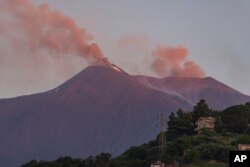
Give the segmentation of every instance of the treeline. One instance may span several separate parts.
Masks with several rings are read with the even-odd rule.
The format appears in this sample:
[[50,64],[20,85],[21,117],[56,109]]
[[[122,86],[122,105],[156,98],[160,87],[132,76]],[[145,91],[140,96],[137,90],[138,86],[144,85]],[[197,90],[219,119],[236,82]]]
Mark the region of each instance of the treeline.
[[[250,144],[250,102],[243,105],[236,105],[228,108],[222,111],[213,110],[209,107],[204,99],[202,99],[196,104],[191,112],[185,112],[180,109],[176,113],[172,113],[169,117],[168,124],[168,128],[166,132],[166,141],[167,141],[165,153],[164,155],[165,161],[171,161],[176,160],[183,165],[193,163],[199,161],[209,161],[213,160],[227,164],[229,161],[229,150],[236,150],[238,144]],[[215,118],[215,126],[214,131],[209,129],[203,128],[199,136],[195,130],[197,125],[195,124],[200,117],[211,117]]]
[[28,163],[21,166],[22,167],[110,167],[111,158],[111,154],[107,153],[102,153],[98,155],[94,157],[95,156],[90,156],[85,159],[79,158],[77,158],[73,159],[73,158],[68,156],[64,157],[61,157],[54,161],[41,161],[33,160]]
[[[245,105],[236,105],[228,108],[222,111],[213,110],[209,107],[204,99],[202,99],[194,106],[193,111],[189,112],[185,112],[180,109],[175,113],[171,113],[169,117],[168,123],[168,129],[166,133],[167,138],[168,142],[173,140],[184,135],[190,136],[196,134],[195,130],[196,126],[196,121],[201,117],[212,117],[216,119],[215,126],[215,132],[218,133],[229,133],[227,132],[242,134],[250,134],[250,103],[246,103]],[[205,128],[203,133],[209,133]]]
[[[250,144],[250,103],[230,107],[222,111],[217,111],[212,109],[207,105],[206,101],[202,99],[194,106],[193,110],[188,112],[180,109],[176,112],[170,114],[167,124],[168,124],[168,128],[165,134],[165,139],[164,152],[161,154],[159,143],[160,136],[158,135],[156,139],[137,147],[132,147],[121,155],[113,159],[109,153],[102,153],[94,157],[92,156],[85,159],[74,159],[70,157],[62,157],[54,161],[46,162],[48,161],[39,161],[33,160],[28,163],[21,166],[22,167],[143,167],[150,166],[151,163],[157,160],[161,160],[162,162],[169,163],[176,161],[182,166],[186,167],[193,166],[207,166],[205,167],[227,166],[230,150],[236,150],[239,143],[246,144]],[[194,129],[196,128],[196,121],[201,117],[212,117],[216,119],[215,126],[215,132],[208,129],[203,129],[199,135]]]

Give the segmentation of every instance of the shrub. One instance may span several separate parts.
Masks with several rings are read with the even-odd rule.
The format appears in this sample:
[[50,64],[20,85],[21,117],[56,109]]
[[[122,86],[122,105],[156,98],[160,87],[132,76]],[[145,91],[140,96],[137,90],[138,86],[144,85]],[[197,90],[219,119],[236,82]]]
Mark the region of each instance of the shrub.
[[188,150],[186,155],[184,159],[185,163],[191,163],[196,161],[199,160],[200,156],[200,154],[198,150],[196,149],[192,149]]
[[239,135],[236,139],[236,140],[232,142],[232,145],[245,144],[250,144],[250,135],[249,135],[241,134],[243,135]]
[[130,160],[137,160],[135,159],[141,160],[145,159],[145,158],[147,155],[147,153],[145,149],[140,147],[131,147],[127,152],[126,150],[127,159]]
[[211,143],[207,143],[209,144],[203,144],[197,147],[197,148],[199,151],[201,160],[218,160],[223,162],[227,162],[229,158],[229,152],[230,150],[234,150],[234,147],[230,146],[220,145],[222,144]]
[[200,135],[201,134],[209,137],[213,137],[215,134],[216,133],[212,130],[207,128],[202,128],[201,131]]

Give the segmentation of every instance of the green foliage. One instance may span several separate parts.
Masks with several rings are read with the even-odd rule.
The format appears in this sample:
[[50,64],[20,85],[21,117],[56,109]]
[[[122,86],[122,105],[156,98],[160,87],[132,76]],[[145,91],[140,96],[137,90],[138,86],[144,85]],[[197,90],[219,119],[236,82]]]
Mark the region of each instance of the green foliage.
[[101,153],[95,157],[89,156],[88,158],[84,159],[82,159],[78,158],[74,159],[68,156],[64,157],[61,157],[54,161],[49,162],[47,161],[41,161],[37,162],[36,160],[33,160],[21,166],[22,167],[111,167],[111,154],[107,153]]
[[215,142],[215,139],[213,138],[201,135],[197,135],[195,136],[187,136],[181,137],[167,144],[167,148],[166,153],[171,153],[172,156],[176,158],[183,155],[184,151],[188,149],[190,149],[196,146],[204,143]]
[[208,106],[208,105],[204,99],[201,99],[194,107],[192,114],[192,120],[194,124],[195,124],[197,120],[201,117],[204,117],[211,116],[212,112],[212,111]]
[[154,147],[159,145],[158,141],[156,140],[151,140],[150,142],[149,140],[148,146],[150,147]]
[[213,130],[206,128],[202,128],[201,131],[200,135],[201,134],[207,136],[212,137],[216,134],[215,133]]
[[127,151],[125,152],[125,156],[126,155],[128,160],[134,160],[136,159],[141,160],[145,159],[145,158],[147,154],[147,152],[144,148],[140,147],[132,147]]
[[250,135],[242,134],[236,137],[236,138],[232,143],[232,145],[238,146],[236,145],[240,144],[250,144]]
[[199,151],[200,155],[200,159],[203,160],[218,160],[224,162],[228,162],[229,156],[229,151],[235,149],[235,147],[229,146],[227,144],[227,146],[215,143],[210,143],[206,144],[202,144],[196,147]]
[[111,154],[107,153],[102,153],[98,155],[95,157],[95,166],[98,167],[108,167],[111,160]]
[[32,160],[26,164],[21,166],[22,167],[37,167],[38,163],[36,160]]
[[194,161],[196,162],[189,164],[181,166],[183,167],[228,167],[228,164],[227,163],[223,163],[216,161],[212,160],[214,161]]
[[226,130],[231,132],[238,133],[244,133],[248,131],[248,125],[250,121],[250,106],[246,105],[239,105],[231,107],[223,111],[222,116],[222,121]]
[[171,113],[171,115],[169,117],[168,126],[168,130],[166,134],[166,137],[168,141],[171,141],[175,139],[184,135],[192,135],[196,132],[194,132],[194,127],[192,123],[192,117],[191,113],[182,111],[180,108],[176,113],[177,114]]
[[223,132],[223,123],[221,118],[221,113],[218,112],[220,115],[212,116],[216,119],[215,124],[215,132],[219,133]]
[[189,151],[188,149],[186,156],[184,158],[186,163],[191,163],[199,160],[200,158],[200,154],[198,150],[196,149],[190,149]]
[[227,162],[229,157],[229,151],[231,150],[235,150],[236,148],[235,146],[231,146],[229,141],[228,143],[227,140],[229,139],[218,136],[212,136],[212,137],[205,135],[197,135],[193,136],[187,136],[179,138],[173,141],[168,143],[167,147],[166,154],[172,155],[173,158],[183,163],[190,163],[195,162],[198,160],[216,160],[222,162]]

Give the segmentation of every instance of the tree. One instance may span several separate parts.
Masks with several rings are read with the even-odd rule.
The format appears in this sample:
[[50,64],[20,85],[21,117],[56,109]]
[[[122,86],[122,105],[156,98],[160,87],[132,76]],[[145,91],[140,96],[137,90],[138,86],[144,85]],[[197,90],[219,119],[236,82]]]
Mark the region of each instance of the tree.
[[139,160],[143,160],[147,155],[147,153],[145,149],[140,147],[131,147],[126,153],[128,161],[129,160],[134,160],[138,159]]
[[199,160],[200,156],[199,151],[196,149],[191,149],[189,150],[188,150],[186,155],[185,158],[186,163],[191,163],[196,161]]
[[228,131],[238,133],[243,133],[247,132],[248,128],[248,126],[250,118],[250,107],[247,105],[237,105],[228,108],[223,111],[222,116],[222,121],[224,125],[224,126]]
[[36,167],[38,164],[39,163],[35,160],[31,160],[31,161],[23,165],[20,166],[22,167]]
[[215,123],[215,129],[214,127],[215,131],[215,132],[220,133],[223,131],[223,123],[221,117],[222,116],[218,116],[214,118],[216,119]]
[[208,105],[204,99],[201,99],[194,107],[192,114],[192,122],[195,124],[197,120],[201,117],[204,117],[211,116],[212,111],[213,110],[209,108]]
[[95,157],[95,166],[98,167],[108,167],[109,164],[111,160],[111,154],[109,153],[102,153],[98,155]]
[[86,158],[85,163],[86,161],[86,166],[89,167],[94,167],[95,163],[95,160],[93,156],[90,156]]
[[168,124],[168,130],[166,136],[167,140],[173,140],[184,135],[190,135],[194,134],[194,128],[192,122],[192,114],[188,112],[184,112],[184,111],[180,109],[175,113],[177,114],[172,113],[170,114]]
[[202,128],[200,134],[210,137],[213,137],[215,134],[216,133],[212,130],[208,128]]

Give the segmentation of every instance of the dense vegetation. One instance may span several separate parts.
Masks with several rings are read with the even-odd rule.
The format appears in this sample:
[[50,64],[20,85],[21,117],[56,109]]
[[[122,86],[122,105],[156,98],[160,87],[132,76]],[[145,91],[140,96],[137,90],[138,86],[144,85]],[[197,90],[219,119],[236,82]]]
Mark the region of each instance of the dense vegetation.
[[[156,139],[137,147],[132,147],[118,157],[112,159],[110,153],[102,153],[94,157],[92,156],[82,159],[74,159],[70,157],[62,157],[54,161],[49,162],[45,161],[39,161],[33,160],[28,163],[21,166],[22,167],[143,167],[150,166],[151,163],[157,160],[160,160],[166,163],[170,163],[176,161],[182,166],[187,167],[200,167],[205,166],[222,167],[227,165],[230,150],[236,150],[238,143],[250,144],[250,103],[246,103],[245,105],[238,105],[230,107],[222,111],[217,111],[210,109],[205,100],[200,100],[191,112],[185,112],[181,109],[176,112],[171,114],[167,123],[169,127],[165,133],[166,139],[164,151],[162,154],[159,148],[159,135]],[[208,129],[203,129],[202,133],[198,134],[194,131],[195,127],[195,123],[201,116],[210,116],[216,118],[215,128],[215,132]]]

